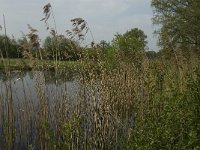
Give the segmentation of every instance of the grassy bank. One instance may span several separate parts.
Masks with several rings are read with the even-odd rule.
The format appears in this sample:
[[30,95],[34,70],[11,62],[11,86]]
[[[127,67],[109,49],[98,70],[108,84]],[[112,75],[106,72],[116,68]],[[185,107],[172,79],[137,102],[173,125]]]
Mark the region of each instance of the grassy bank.
[[6,59],[1,59],[0,64],[0,69],[8,68],[12,70],[17,70],[38,69],[42,70],[45,69],[55,69],[57,65],[57,69],[67,69],[78,70],[82,68],[83,68],[83,61],[82,63],[78,61],[57,61],[57,62],[53,60],[39,60],[19,59],[10,59],[4,58]]

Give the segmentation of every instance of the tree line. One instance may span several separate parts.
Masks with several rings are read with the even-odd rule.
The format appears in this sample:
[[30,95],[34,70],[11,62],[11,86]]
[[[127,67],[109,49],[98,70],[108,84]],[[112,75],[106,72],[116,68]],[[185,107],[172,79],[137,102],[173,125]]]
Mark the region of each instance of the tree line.
[[[161,49],[158,54],[152,51],[146,52],[147,48],[147,37],[142,29],[134,28],[129,30],[123,34],[116,34],[111,42],[108,42],[103,40],[96,44],[92,43],[90,47],[84,47],[74,40],[66,37],[62,35],[56,35],[52,29],[52,34],[49,36],[41,43],[37,34],[36,34],[34,29],[29,26],[31,33],[27,35],[28,38],[24,37],[17,40],[4,35],[0,35],[0,47],[1,57],[17,58],[21,58],[25,56],[30,53],[35,57],[42,59],[46,59],[73,60],[77,60],[87,56],[90,58],[96,59],[98,57],[108,59],[114,59],[114,57],[119,57],[124,59],[122,60],[132,60],[141,59],[142,55],[146,53],[146,57],[153,58],[158,55],[167,55],[172,58],[175,53],[180,51],[187,54],[194,51],[198,55],[200,51],[200,8],[200,4],[199,0],[156,0],[152,0],[151,5],[154,13],[153,18],[153,23],[160,28],[154,32],[159,35],[158,44]],[[72,19],[72,21],[75,26],[74,30],[79,28],[75,25],[81,25],[79,31],[84,29],[86,24],[85,20],[80,20],[80,18]],[[76,31],[78,38],[83,38],[81,32]],[[32,49],[29,51],[26,49]],[[72,32],[67,32],[70,34]]]
[[107,57],[108,58],[114,57],[114,55],[120,55],[124,57],[129,58],[133,57],[137,53],[143,53],[147,47],[147,37],[143,31],[137,28],[129,30],[123,34],[116,34],[111,42],[106,42],[108,41],[103,40],[98,43],[93,43],[89,46],[82,46],[77,42],[68,38],[63,35],[53,35],[47,36],[43,42],[40,42],[37,36],[34,31],[28,34],[22,38],[18,39],[17,40],[4,35],[0,35],[0,43],[1,57],[8,58],[26,58],[27,53],[31,53],[35,57],[52,60],[53,59],[64,60],[77,60],[87,56],[92,59],[99,57],[103,58]]

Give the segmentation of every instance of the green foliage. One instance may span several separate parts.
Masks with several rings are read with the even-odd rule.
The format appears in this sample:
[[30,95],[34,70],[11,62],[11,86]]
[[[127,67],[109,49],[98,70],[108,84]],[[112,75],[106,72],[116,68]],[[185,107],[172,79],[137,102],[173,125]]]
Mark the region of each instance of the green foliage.
[[68,39],[61,35],[59,36],[55,35],[57,36],[50,37],[52,36],[48,36],[45,40],[43,45],[44,51],[46,54],[46,58],[51,59],[56,59],[56,56],[58,60],[78,60],[80,57],[80,49],[79,49],[77,44],[74,42]]
[[29,145],[28,148],[28,150],[34,150],[34,149],[33,145]]
[[144,32],[144,31],[141,30],[137,28],[133,28],[135,29],[131,29],[131,30],[126,32],[123,36],[129,39],[134,39],[136,43],[137,40],[137,49],[141,51],[144,51],[147,44],[147,40],[146,42],[147,37]]
[[154,12],[154,16],[153,20],[155,24],[161,25],[161,30],[159,31],[160,37],[160,45],[164,47],[165,48],[170,47],[185,47],[185,49],[194,49],[199,51],[200,45],[200,18],[199,20],[200,14],[200,4],[199,0],[161,0],[163,1],[157,0],[152,0],[151,4],[153,8]]
[[117,67],[119,63],[118,60],[118,52],[116,48],[110,43],[106,41],[102,40],[98,45],[98,47],[101,51],[101,57],[102,61],[105,61],[106,62],[106,66],[109,68],[116,68],[116,65]]
[[137,28],[135,28],[128,31],[124,34],[123,35],[117,34],[113,40],[113,45],[118,51],[119,56],[122,58],[122,61],[126,60],[134,62],[138,62],[142,60],[142,59],[147,42],[146,40],[147,36],[145,35],[143,31]]
[[98,49],[94,47],[92,48],[84,48],[82,52],[82,57],[81,58],[85,60],[90,60],[97,61],[99,59],[100,53],[99,49]]
[[106,49],[111,47],[111,44],[108,42],[104,40],[101,40],[99,44],[98,43],[98,47],[102,49],[103,51],[106,50]]
[[[197,71],[191,72],[187,78],[187,86],[183,92],[179,89],[177,85],[174,85],[167,90],[167,85],[169,81],[164,82],[164,86],[162,92],[156,96],[155,93],[149,97],[152,97],[148,103],[153,105],[152,108],[150,104],[143,112],[142,118],[136,116],[135,128],[133,134],[133,139],[132,148],[135,149],[181,149],[199,149],[200,145],[199,141],[200,137],[200,120],[199,116],[200,112],[200,104],[199,97],[200,91],[199,87],[200,83],[200,75],[198,68]],[[136,115],[140,114],[140,106],[138,109],[136,106]]]
[[20,50],[19,51],[19,46],[15,40],[16,39],[10,39],[10,38],[6,36],[0,35],[0,56],[6,58],[18,58],[22,57],[22,54]]
[[78,148],[78,147],[80,148],[84,147],[83,142],[80,144],[81,141],[83,137],[83,129],[81,127],[81,118],[76,114],[74,114],[71,121],[67,121],[61,128],[61,137],[62,137],[59,141],[58,139],[60,138],[55,139],[54,142],[52,142],[55,148],[58,149],[72,149],[74,146]]

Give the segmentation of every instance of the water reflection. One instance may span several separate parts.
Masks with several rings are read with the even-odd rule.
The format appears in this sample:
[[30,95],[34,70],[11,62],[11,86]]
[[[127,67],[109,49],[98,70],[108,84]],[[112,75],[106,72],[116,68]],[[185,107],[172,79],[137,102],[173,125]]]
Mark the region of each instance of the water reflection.
[[[15,121],[14,125],[16,130],[16,139],[15,144],[19,149],[23,148],[23,144],[21,136],[25,129],[21,129],[18,127],[23,127],[23,123],[28,121],[29,131],[31,131],[30,136],[34,137],[36,125],[31,122],[35,122],[37,115],[35,114],[39,113],[40,106],[43,106],[43,102],[47,104],[49,117],[53,117],[57,109],[58,105],[62,105],[65,100],[71,108],[74,102],[77,98],[77,94],[79,90],[79,85],[76,79],[77,75],[76,73],[68,72],[66,71],[58,72],[47,70],[49,71],[13,71],[9,73],[6,73],[1,70],[0,73],[0,107],[8,106],[9,100],[11,100],[13,108]],[[3,132],[2,130],[3,120],[0,118],[0,140]],[[5,113],[0,109],[0,117]],[[29,143],[33,140],[31,137]],[[56,118],[52,118],[53,121]]]
[[36,71],[28,71],[24,70],[24,71],[19,70],[15,70],[5,73],[4,70],[0,70],[0,82],[5,82],[11,79],[11,80],[16,79],[22,78],[26,78],[27,76],[31,79],[35,78],[34,77],[33,74],[36,73],[43,74],[45,78],[46,84],[55,83],[55,81],[61,84],[62,83],[68,81],[72,81],[77,77],[78,73],[71,71],[63,70],[65,71],[57,71],[57,72],[52,70]]
[[51,103],[54,100],[62,100],[62,93],[64,93],[68,96],[72,98],[78,90],[78,84],[76,80],[75,79],[77,75],[76,73],[73,73],[65,71],[60,72],[50,71],[13,71],[8,74],[7,74],[2,71],[0,71],[0,97],[3,101],[4,100],[8,99],[8,92],[10,92],[12,97],[12,99],[15,105],[17,105],[17,103],[23,103],[24,101],[28,101],[37,102],[37,100],[43,96]]

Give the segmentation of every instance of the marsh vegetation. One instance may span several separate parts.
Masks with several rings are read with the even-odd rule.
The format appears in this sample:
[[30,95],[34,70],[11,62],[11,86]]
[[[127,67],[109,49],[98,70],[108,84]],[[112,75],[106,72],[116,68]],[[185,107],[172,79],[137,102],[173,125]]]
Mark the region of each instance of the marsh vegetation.
[[152,6],[155,11],[154,22],[163,25],[159,33],[161,50],[157,53],[145,51],[147,42],[145,33],[137,28],[132,29],[123,34],[116,34],[112,42],[102,41],[96,44],[92,42],[90,46],[81,46],[81,42],[90,30],[86,21],[81,18],[72,19],[73,29],[66,31],[66,36],[57,33],[56,28],[49,27],[48,20],[53,15],[52,6],[48,4],[44,6],[44,18],[40,21],[44,21],[45,25],[50,34],[41,46],[37,30],[29,25],[30,32],[20,40],[10,40],[6,33],[0,36],[0,48],[1,52],[0,73],[0,149],[53,149],[129,149],[170,149],[200,149],[200,74],[199,35],[196,30],[196,24],[191,28],[192,32],[176,32],[165,21],[175,21],[173,16],[165,16],[165,11],[171,11],[167,7],[177,10],[173,14],[181,17],[186,17],[186,22],[184,27],[177,24],[179,30],[185,30],[186,25],[193,25],[189,23],[194,19],[187,21],[187,15],[181,16],[183,12],[191,16],[190,10],[195,10],[194,17],[200,17],[196,7],[200,3],[196,1],[168,1],[169,5],[165,5],[165,1],[152,0]]

